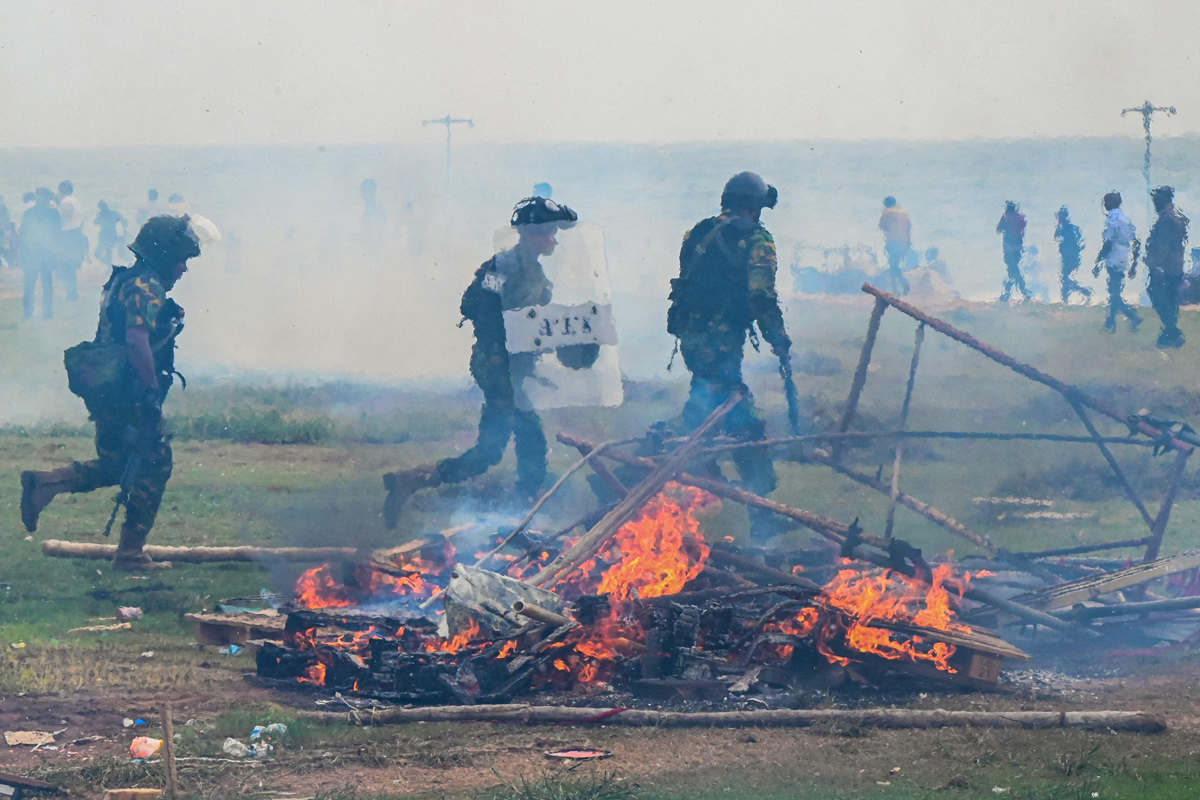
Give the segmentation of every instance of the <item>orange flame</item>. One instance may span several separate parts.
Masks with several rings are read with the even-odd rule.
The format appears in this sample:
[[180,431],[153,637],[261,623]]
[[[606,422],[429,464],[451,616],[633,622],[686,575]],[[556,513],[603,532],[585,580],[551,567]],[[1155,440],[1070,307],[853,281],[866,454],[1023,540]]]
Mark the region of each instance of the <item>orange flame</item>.
[[325,686],[326,668],[323,663],[317,661],[308,667],[303,675],[298,680],[304,683],[311,683],[318,686]]
[[[296,606],[307,609],[341,608],[402,597],[428,598],[438,587],[426,577],[440,574],[445,568],[445,564],[438,565],[426,563],[418,553],[404,558],[401,575],[376,569],[366,564],[353,565],[351,586],[335,578],[333,565],[328,563],[306,571],[297,580],[294,590]],[[447,543],[447,559],[453,556],[452,546]]]
[[[834,651],[831,645],[840,630],[844,630],[844,643],[852,650],[892,660],[907,658],[914,661],[928,661],[941,670],[951,673],[957,672],[948,662],[956,651],[955,646],[940,642],[928,644],[924,637],[914,635],[907,639],[899,639],[884,627],[872,626],[876,622],[901,623],[940,630],[971,634],[971,628],[955,621],[949,587],[961,598],[971,577],[967,572],[961,580],[953,578],[949,565],[940,565],[934,570],[931,586],[894,572],[866,573],[851,569],[843,570],[825,586],[817,607],[803,608],[795,618],[768,625],[766,629],[805,637],[815,631],[817,649],[832,663],[847,665],[851,659]],[[791,656],[791,647],[780,648],[782,658]]]
[[[585,593],[609,593],[617,600],[655,597],[677,593],[703,570],[710,549],[699,529],[698,511],[719,507],[720,500],[703,490],[671,482],[641,509],[636,518],[624,524],[598,557],[582,565],[568,582]],[[598,584],[591,577],[600,562],[607,565]]]
[[439,636],[430,638],[423,643],[423,651],[433,653],[439,652],[452,653],[458,653],[471,644],[479,642],[483,635],[483,631],[476,620],[471,619],[467,628],[448,640]]

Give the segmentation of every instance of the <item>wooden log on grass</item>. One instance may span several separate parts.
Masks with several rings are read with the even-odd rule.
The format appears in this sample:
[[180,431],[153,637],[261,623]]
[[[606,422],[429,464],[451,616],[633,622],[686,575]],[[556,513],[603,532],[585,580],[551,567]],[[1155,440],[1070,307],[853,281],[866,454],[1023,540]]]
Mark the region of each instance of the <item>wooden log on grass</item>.
[[322,712],[303,712],[303,718],[325,723],[378,724],[400,724],[420,722],[508,722],[524,724],[598,724],[637,727],[808,727],[824,724],[836,724],[893,729],[932,729],[952,727],[994,728],[1037,730],[1070,728],[1107,732],[1160,733],[1168,729],[1163,717],[1149,713],[1133,711],[962,711],[897,709],[893,708],[867,709],[760,710],[711,712],[679,712],[616,708],[597,708],[504,704],[442,707],[400,708],[349,714]]
[[[314,563],[343,560],[352,560],[369,555],[370,551],[361,551],[355,548],[326,547],[316,548],[293,547],[275,548],[248,546],[215,547],[201,546],[193,547],[148,545],[144,550],[153,560],[189,563],[255,562],[267,560]],[[46,557],[104,560],[111,560],[117,551],[116,544],[83,543],[51,539],[42,542],[42,552]]]

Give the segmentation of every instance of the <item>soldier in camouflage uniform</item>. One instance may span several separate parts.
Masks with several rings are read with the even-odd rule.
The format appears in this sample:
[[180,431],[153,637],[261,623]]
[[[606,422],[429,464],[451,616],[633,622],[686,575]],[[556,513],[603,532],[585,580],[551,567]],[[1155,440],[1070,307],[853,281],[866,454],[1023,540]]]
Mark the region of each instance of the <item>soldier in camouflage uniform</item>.
[[116,267],[103,292],[96,343],[123,343],[122,380],[118,395],[101,400],[84,398],[95,426],[96,459],[49,471],[22,471],[21,516],[27,531],[35,531],[40,514],[58,493],[85,492],[120,484],[132,456],[139,455],[117,550],[113,563],[116,569],[135,571],[170,567],[169,562],[154,562],[142,549],[154,523],[173,464],[172,451],[163,427],[162,404],[173,381],[175,339],[182,327],[183,311],[167,294],[187,269],[187,260],[200,254],[200,244],[186,217],[157,216],[147,221],[130,247],[137,259],[131,268]]
[[470,373],[485,395],[475,445],[464,453],[432,464],[385,474],[383,480],[387,495],[383,510],[386,527],[395,528],[401,511],[414,492],[446,483],[458,483],[487,471],[502,459],[510,438],[515,439],[518,478],[516,489],[526,500],[535,497],[547,476],[547,444],[538,413],[520,407],[514,394],[513,375],[523,374],[522,361],[529,358],[532,370],[534,353],[508,353],[503,316],[503,311],[549,303],[553,287],[538,260],[555,252],[558,228],[578,220],[574,211],[545,198],[533,197],[519,202],[510,218],[520,237],[516,247],[502,252],[480,266],[463,296],[460,308],[463,318],[473,324],[475,340],[470,359]]
[[[721,197],[722,214],[700,222],[685,235],[680,255],[680,277],[672,281],[667,331],[678,338],[685,364],[691,373],[691,390],[682,415],[686,429],[695,429],[739,387],[746,396],[723,420],[724,433],[748,441],[764,439],[765,424],[755,411],[753,399],[742,379],[743,352],[748,333],[753,333],[754,324],[775,355],[788,364],[791,342],[787,334],[775,287],[777,260],[774,238],[760,222],[761,209],[775,207],[778,192],[755,173],[743,172],[728,180]],[[778,486],[771,455],[765,448],[735,449],[734,462],[747,489],[764,497]],[[775,515],[755,509],[751,511],[752,535],[762,542],[782,529]]]

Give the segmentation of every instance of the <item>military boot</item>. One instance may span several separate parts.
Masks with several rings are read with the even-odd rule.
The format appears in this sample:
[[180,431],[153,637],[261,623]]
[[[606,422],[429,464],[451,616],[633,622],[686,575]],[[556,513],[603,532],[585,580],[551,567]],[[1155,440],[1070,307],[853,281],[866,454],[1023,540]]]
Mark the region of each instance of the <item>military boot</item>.
[[73,465],[50,471],[25,471],[21,473],[22,494],[20,504],[21,519],[27,531],[32,532],[36,531],[40,512],[46,508],[57,494],[69,492],[78,486],[79,478],[78,473]]
[[407,502],[419,489],[441,486],[442,480],[435,465],[424,465],[407,470],[403,470],[384,474],[383,479],[384,486],[388,493],[384,503],[383,512],[385,524],[388,529],[394,529],[397,525],[400,513]]
[[113,568],[120,571],[137,572],[171,569],[173,565],[168,561],[156,562],[143,550],[148,532],[135,531],[127,521],[122,527],[116,554],[113,558],[112,563]]

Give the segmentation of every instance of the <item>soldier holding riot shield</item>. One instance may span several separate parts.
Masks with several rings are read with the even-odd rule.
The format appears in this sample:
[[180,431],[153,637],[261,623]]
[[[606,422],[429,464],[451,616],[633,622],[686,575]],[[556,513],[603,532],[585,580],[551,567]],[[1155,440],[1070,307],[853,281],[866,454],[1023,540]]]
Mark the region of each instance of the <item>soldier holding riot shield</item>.
[[417,490],[466,481],[500,462],[511,438],[516,440],[517,491],[523,501],[535,499],[547,476],[547,443],[537,410],[567,406],[620,404],[622,394],[602,235],[595,225],[578,224],[576,212],[543,197],[530,197],[516,204],[509,227],[497,234],[497,254],[478,269],[459,306],[464,320],[472,323],[475,336],[469,371],[484,395],[476,443],[464,453],[432,464],[385,474],[383,480],[387,495],[383,510],[386,527],[394,528],[405,504]]

